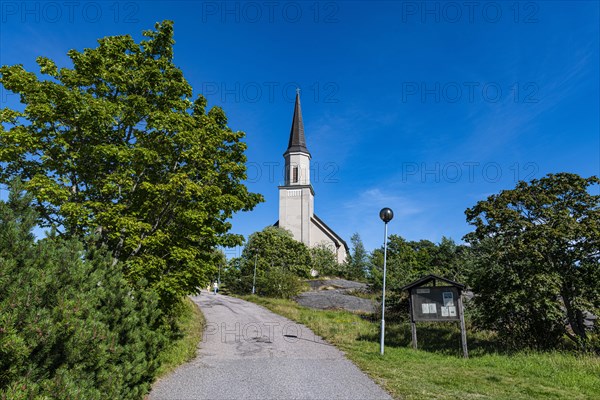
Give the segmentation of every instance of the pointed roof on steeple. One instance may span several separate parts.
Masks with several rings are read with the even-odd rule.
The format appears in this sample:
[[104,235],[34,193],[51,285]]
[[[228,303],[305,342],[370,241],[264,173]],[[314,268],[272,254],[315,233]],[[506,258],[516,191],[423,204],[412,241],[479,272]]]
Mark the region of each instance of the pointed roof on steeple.
[[285,154],[292,152],[304,152],[310,154],[306,146],[306,143],[300,103],[299,89],[298,88],[296,95],[294,111],[293,118],[288,146]]

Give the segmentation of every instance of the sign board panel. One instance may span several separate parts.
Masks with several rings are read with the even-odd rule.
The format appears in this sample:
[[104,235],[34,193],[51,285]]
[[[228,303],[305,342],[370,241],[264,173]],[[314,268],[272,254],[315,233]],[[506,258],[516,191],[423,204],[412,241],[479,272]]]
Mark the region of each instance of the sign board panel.
[[458,307],[458,299],[459,295],[457,287],[445,286],[440,286],[436,287],[425,287],[415,288],[411,290],[411,294],[412,314],[414,321],[438,321],[459,320]]

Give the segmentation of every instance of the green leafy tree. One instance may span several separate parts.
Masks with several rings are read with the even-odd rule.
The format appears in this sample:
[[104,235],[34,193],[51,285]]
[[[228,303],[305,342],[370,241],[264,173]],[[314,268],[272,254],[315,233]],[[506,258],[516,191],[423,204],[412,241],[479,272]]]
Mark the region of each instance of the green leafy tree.
[[239,294],[249,294],[251,291],[252,281],[245,277],[243,278],[241,274],[242,272],[241,264],[244,260],[240,257],[236,257],[227,261],[223,267],[221,278],[222,285],[219,290],[225,289],[225,293],[233,292]]
[[311,266],[322,276],[333,276],[346,277],[347,275],[345,265],[339,264],[333,251],[325,245],[318,245],[309,249],[311,258]]
[[[408,300],[404,293],[398,290],[403,286],[429,272],[429,266],[420,264],[423,259],[423,252],[419,253],[416,249],[415,242],[410,242],[397,235],[390,235],[388,239],[386,285],[386,291],[389,295],[386,302],[386,307],[390,313],[387,317],[393,320],[400,320],[406,317],[406,312],[408,305]],[[383,276],[384,250],[383,246],[373,251],[370,257],[371,270],[370,277],[370,287],[378,293],[382,290]]]
[[436,244],[428,240],[423,239],[417,242],[413,241],[406,242],[413,249],[416,260],[416,264],[420,267],[432,267],[435,258],[438,252],[438,249]]
[[[416,279],[429,271],[429,265],[420,263],[423,258],[423,253],[420,258],[414,246],[403,238],[397,235],[390,235],[388,239],[386,285],[388,289],[393,291]],[[381,289],[383,274],[383,267],[384,251],[383,246],[379,249],[375,249],[371,255],[371,280],[372,284],[375,289]]]
[[[439,245],[428,240],[408,241],[397,235],[390,235],[388,242],[387,286],[392,290],[397,289],[428,274],[435,274],[447,278],[459,281],[463,278],[463,272],[467,247],[462,245],[458,245],[451,239],[443,237]],[[372,252],[370,259],[371,269],[371,281],[376,288],[381,288],[381,284],[383,265],[383,247]]]
[[363,279],[370,275],[368,254],[366,250],[359,234],[355,233],[351,236],[352,252],[348,258],[347,264],[348,276],[354,279]]
[[290,232],[281,228],[270,226],[261,231],[251,234],[248,238],[247,243],[242,252],[242,258],[248,260],[254,260],[255,255],[258,256],[258,267],[281,266],[295,275],[304,278],[309,277],[311,266],[311,260],[308,248],[302,243],[295,240]]
[[246,177],[244,133],[228,129],[225,113],[218,106],[206,111],[207,101],[202,95],[192,102],[192,89],[173,62],[173,24],[168,20],[143,33],[147,40],[136,43],[130,35],[107,37],[98,40],[98,47],[68,51],[73,68],[60,68],[50,59],[43,57],[37,59],[42,78],[18,65],[0,67],[0,82],[6,90],[18,94],[25,109],[21,111],[4,108],[0,115],[0,182],[5,183],[19,175],[26,183],[26,189],[32,193],[42,226],[52,226],[66,236],[78,236],[95,232],[100,236],[99,244],[108,246],[116,261],[121,261],[129,282],[136,283],[146,280],[159,292],[164,309],[184,295],[195,292],[197,287],[205,285],[215,272],[214,249],[218,246],[232,246],[242,243],[242,237],[228,233],[233,212],[250,210],[263,199],[260,195],[249,193],[242,182]]
[[435,273],[446,278],[453,280],[460,283],[464,283],[465,277],[465,265],[468,261],[469,253],[468,247],[464,245],[457,245],[453,239],[443,236],[441,241],[437,246],[436,250],[432,256],[431,263],[434,268]]
[[[295,240],[290,232],[284,229],[270,226],[261,231],[251,234],[243,251],[241,257],[230,260],[227,273],[228,285],[238,293],[247,294],[251,292],[255,262],[256,264],[256,286],[257,294],[275,297],[289,298],[295,295],[303,288],[300,279],[310,277],[311,259],[309,249],[302,243]],[[237,282],[229,281],[236,278]]]
[[495,329],[507,344],[517,347],[525,346],[543,348],[557,346],[564,334],[582,348],[588,348],[591,330],[586,324],[587,313],[600,314],[600,196],[591,194],[592,189],[597,190],[600,180],[596,177],[585,178],[569,173],[557,173],[527,182],[519,182],[514,190],[505,190],[482,201],[466,211],[467,221],[475,226],[475,230],[464,237],[472,246],[474,254],[474,265],[469,274],[469,283],[476,295],[473,302],[477,308],[476,321],[481,327]]
[[164,333],[159,327],[161,322],[156,293],[132,288],[125,279],[119,265],[114,265],[109,253],[92,245],[87,252],[80,241],[51,236],[36,243],[31,232],[38,217],[29,205],[30,196],[23,196],[20,185],[14,184],[8,202],[0,202],[0,398],[17,400],[50,398],[121,399],[140,399],[148,392],[158,366],[158,355],[166,340]]

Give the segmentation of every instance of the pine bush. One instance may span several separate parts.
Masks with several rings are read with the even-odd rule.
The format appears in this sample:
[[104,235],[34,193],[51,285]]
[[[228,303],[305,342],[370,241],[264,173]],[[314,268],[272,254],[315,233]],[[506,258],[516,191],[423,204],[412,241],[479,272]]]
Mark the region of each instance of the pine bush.
[[141,399],[148,390],[158,367],[157,356],[166,341],[156,295],[152,292],[132,288],[124,278],[121,266],[114,263],[110,253],[73,239],[64,240],[53,234],[36,242],[32,232],[37,218],[29,203],[29,197],[23,194],[17,184],[13,184],[8,202],[0,202],[0,399]]

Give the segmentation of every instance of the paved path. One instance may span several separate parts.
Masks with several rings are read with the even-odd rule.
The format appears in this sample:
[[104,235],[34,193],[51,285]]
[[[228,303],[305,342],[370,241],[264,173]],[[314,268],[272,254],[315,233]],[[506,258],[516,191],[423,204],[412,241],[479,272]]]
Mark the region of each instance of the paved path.
[[149,397],[150,400],[219,399],[389,399],[392,398],[364,374],[338,350],[325,342],[306,327],[293,322],[252,303],[222,295],[214,295],[204,292],[193,299],[203,311],[207,324],[203,339],[196,359],[180,367],[172,374],[156,383]]

